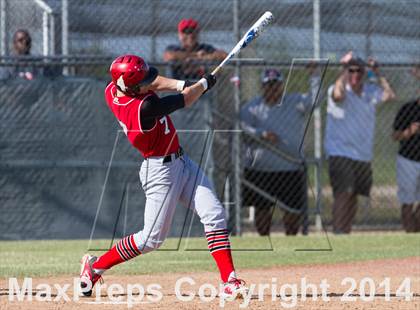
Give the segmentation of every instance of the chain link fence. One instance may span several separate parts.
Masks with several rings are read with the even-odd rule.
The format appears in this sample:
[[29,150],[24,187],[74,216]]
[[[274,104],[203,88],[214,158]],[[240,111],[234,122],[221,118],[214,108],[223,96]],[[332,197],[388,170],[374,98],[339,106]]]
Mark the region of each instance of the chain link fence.
[[[168,46],[181,45],[177,25],[182,18],[194,18],[199,24],[198,42],[211,45],[214,49],[227,52],[263,12],[270,10],[275,17],[272,25],[218,76],[216,88],[205,95],[192,110],[175,112],[172,116],[178,130],[183,147],[208,173],[229,216],[229,228],[236,233],[257,232],[264,236],[270,232],[303,233],[333,227],[337,195],[331,188],[331,174],[351,187],[349,170],[354,163],[337,161],[333,170],[324,150],[328,119],[336,117],[328,101],[328,89],[340,75],[339,59],[350,50],[363,59],[373,56],[379,61],[381,72],[396,93],[396,98],[374,107],[374,126],[370,118],[358,118],[340,137],[346,139],[374,127],[370,200],[360,196],[356,205],[345,200],[340,207],[355,212],[352,229],[384,230],[401,229],[401,210],[407,218],[420,217],[420,208],[410,208],[417,203],[415,175],[400,172],[397,183],[397,158],[400,143],[416,138],[415,125],[418,121],[415,107],[402,113],[401,106],[418,98],[420,83],[414,69],[420,60],[420,1],[311,1],[307,0],[219,1],[100,1],[90,2],[75,0],[0,0],[1,158],[1,239],[33,238],[100,238],[124,235],[141,227],[144,201],[137,174],[140,158],[124,139],[103,101],[103,90],[108,80],[107,71],[113,58],[122,53],[137,53],[156,66],[163,75],[174,76],[174,66],[183,65],[185,69],[202,74],[217,64],[216,60],[189,59],[189,68],[185,61],[166,63],[164,59]],[[179,236],[187,231],[193,234],[202,233],[198,218],[181,210],[176,215],[172,236]],[[27,29],[32,38],[31,54],[17,57],[12,35],[19,29]],[[352,170],[362,184],[370,183],[370,175],[358,173],[367,167],[358,167]],[[377,85],[381,82],[366,71],[365,85]],[[411,140],[409,147],[417,155],[418,140]],[[409,163],[416,165],[416,155],[410,154]],[[31,78],[21,72],[37,72]],[[346,116],[352,113],[337,105]],[[398,192],[398,184],[407,190]],[[406,138],[397,137],[402,131]],[[353,217],[347,213],[339,217]]]

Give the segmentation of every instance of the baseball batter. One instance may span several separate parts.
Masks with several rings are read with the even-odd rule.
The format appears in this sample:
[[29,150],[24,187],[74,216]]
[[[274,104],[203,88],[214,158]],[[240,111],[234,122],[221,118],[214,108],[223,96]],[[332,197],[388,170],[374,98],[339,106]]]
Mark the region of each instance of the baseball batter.
[[[195,211],[203,224],[210,252],[214,259],[220,272],[221,279],[224,284],[221,296],[237,297],[243,295],[247,289],[242,281],[236,277],[230,247],[229,236],[226,227],[225,211],[216,197],[208,179],[197,165],[183,151],[179,144],[177,133],[169,114],[179,109],[192,106],[204,92],[210,89],[217,82],[214,75],[206,75],[196,83],[192,83],[166,78],[158,75],[157,69],[149,66],[142,58],[134,55],[124,55],[115,59],[111,65],[110,70],[112,81],[105,89],[105,97],[109,108],[115,116],[131,143],[144,156],[139,175],[146,198],[143,230],[122,239],[110,250],[98,258],[87,254],[83,256],[80,277],[84,295],[88,296],[92,295],[92,288],[105,271],[116,265],[159,248],[163,243],[169,232],[176,206],[178,202]],[[154,91],[177,91],[181,93],[159,98]]]

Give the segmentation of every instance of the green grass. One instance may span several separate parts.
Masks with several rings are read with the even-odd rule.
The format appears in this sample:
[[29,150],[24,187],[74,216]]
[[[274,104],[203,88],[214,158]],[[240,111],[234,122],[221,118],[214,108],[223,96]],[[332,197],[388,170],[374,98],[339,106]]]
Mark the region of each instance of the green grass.
[[[328,248],[328,243],[325,235],[317,234],[294,237],[276,236],[272,238],[273,250],[270,250],[270,243],[267,238],[251,236],[247,236],[240,238],[232,238],[233,249],[254,249],[254,251],[235,251],[233,255],[238,269],[271,267],[285,265],[334,263],[387,258],[399,258],[413,256],[420,256],[420,234],[388,233],[365,233],[346,236],[330,236],[333,251],[294,251],[298,249],[311,249]],[[0,277],[56,276],[61,274],[76,275],[79,269],[78,262],[87,249],[88,242],[83,239],[73,241],[38,241],[0,242]],[[215,271],[215,266],[207,250],[204,238],[193,238],[181,243],[180,250],[176,251],[177,239],[168,239],[164,247],[165,251],[159,251],[148,254],[114,268],[111,272],[121,274],[136,274],[178,272]],[[92,246],[99,247],[106,247],[110,241],[95,241]],[[192,249],[201,249],[193,252]]]

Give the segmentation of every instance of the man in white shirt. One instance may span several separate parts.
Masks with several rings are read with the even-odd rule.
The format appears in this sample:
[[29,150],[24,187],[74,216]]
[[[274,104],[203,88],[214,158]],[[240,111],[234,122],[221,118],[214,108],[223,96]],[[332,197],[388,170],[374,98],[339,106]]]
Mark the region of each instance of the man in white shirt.
[[[395,99],[395,94],[388,82],[380,73],[378,65],[373,59],[369,59],[368,65],[360,58],[354,56],[352,52],[348,52],[341,60],[343,69],[335,83],[328,90],[327,124],[324,143],[329,164],[329,173],[334,199],[332,208],[333,222],[333,232],[338,233],[350,233],[353,221],[357,211],[357,195],[369,196],[372,183],[372,176],[371,163],[373,152],[373,147],[376,107],[378,103]],[[366,66],[377,76],[378,84],[364,82]]]

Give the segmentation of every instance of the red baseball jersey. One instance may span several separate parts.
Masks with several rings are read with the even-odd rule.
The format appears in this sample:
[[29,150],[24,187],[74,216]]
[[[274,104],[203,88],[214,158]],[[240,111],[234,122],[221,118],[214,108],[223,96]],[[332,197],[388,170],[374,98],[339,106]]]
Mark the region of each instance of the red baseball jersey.
[[105,98],[109,107],[114,114],[124,131],[132,145],[146,158],[153,156],[164,156],[176,152],[179,148],[179,142],[176,130],[168,114],[156,120],[153,128],[148,130],[143,130],[141,124],[141,107],[145,99],[151,96],[157,96],[154,92],[150,91],[147,93],[134,98],[126,96],[120,97],[116,97],[117,90],[114,84],[110,82],[105,90]]

